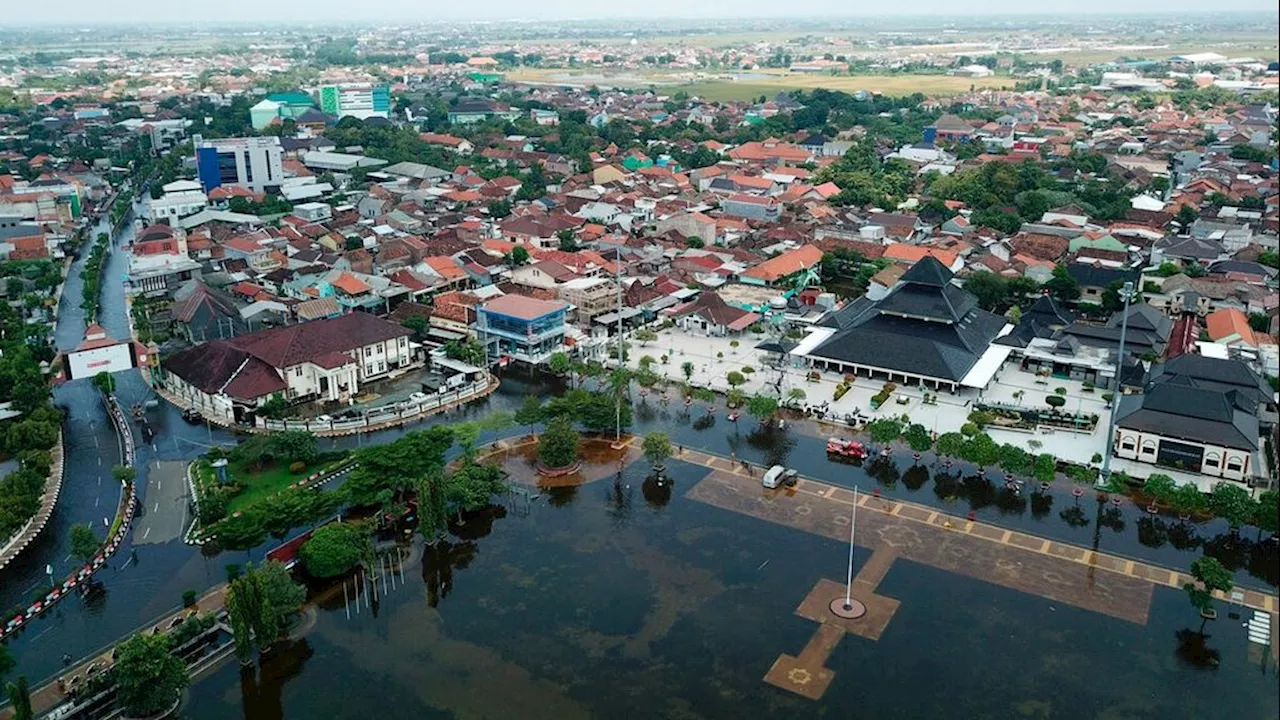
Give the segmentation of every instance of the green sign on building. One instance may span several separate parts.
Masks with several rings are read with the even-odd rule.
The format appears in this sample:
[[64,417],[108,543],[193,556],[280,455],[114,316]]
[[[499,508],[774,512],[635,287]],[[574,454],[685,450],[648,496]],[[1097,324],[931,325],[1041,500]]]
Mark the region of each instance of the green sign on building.
[[340,91],[338,87],[334,86],[325,86],[321,88],[320,98],[321,100],[321,109],[324,113],[337,116],[341,116],[340,99]]

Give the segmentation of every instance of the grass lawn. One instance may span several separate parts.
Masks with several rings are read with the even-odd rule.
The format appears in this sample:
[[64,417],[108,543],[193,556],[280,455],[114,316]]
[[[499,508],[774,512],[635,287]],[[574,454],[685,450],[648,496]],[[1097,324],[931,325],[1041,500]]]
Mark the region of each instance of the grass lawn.
[[713,80],[664,88],[670,92],[682,90],[693,96],[713,101],[747,100],[762,95],[772,97],[782,90],[803,89],[807,90],[820,88],[835,91],[853,92],[863,90],[894,96],[900,96],[918,92],[928,95],[940,95],[957,94],[968,91],[972,87],[1013,87],[1016,79],[1008,77],[970,78],[941,75],[881,75],[833,76],[822,74],[780,74],[767,78],[753,79],[746,82],[718,81]]
[[260,471],[255,471],[232,461],[228,466],[229,476],[245,485],[245,489],[228,500],[228,514],[246,508],[261,499],[279,491],[310,474],[311,469],[295,474],[289,472],[288,463],[275,463],[267,466]]
[[523,68],[506,73],[507,80],[572,85],[598,84],[620,86],[643,87],[651,83],[667,93],[683,90],[691,95],[713,101],[747,100],[762,95],[771,97],[784,90],[821,88],[849,92],[864,90],[893,95],[906,95],[916,92],[932,95],[960,94],[974,87],[1012,88],[1017,79],[1009,77],[969,78],[944,75],[919,75],[905,74],[834,76],[825,74],[809,74],[770,70],[753,71],[749,79],[734,81],[708,76],[704,79],[696,79],[701,74],[687,71],[675,72],[643,70],[620,73],[596,70],[542,69]]

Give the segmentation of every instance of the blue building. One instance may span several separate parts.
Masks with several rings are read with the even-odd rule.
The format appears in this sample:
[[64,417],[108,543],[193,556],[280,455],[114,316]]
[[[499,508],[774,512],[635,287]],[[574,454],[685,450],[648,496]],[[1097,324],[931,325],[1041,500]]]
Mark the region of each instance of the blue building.
[[477,307],[477,333],[490,361],[516,361],[533,365],[545,363],[552,354],[565,348],[565,317],[568,305],[562,301],[549,301],[518,295],[503,295],[490,300]]

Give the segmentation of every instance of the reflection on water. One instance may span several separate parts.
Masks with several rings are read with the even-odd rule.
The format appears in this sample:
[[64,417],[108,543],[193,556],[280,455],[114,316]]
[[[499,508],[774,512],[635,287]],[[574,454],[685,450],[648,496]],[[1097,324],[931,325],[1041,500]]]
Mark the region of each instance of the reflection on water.
[[282,690],[286,684],[301,674],[307,662],[314,654],[306,639],[291,639],[277,644],[255,664],[239,666],[240,685],[244,717],[259,720],[282,720],[286,717],[282,701]]
[[[682,494],[706,475],[706,469],[671,461],[671,483],[659,485],[642,459],[579,486],[543,489],[526,513],[498,505],[451,524],[448,538],[421,550],[421,573],[406,572],[407,588],[384,596],[381,613],[346,617],[341,605],[322,607],[313,629],[288,650],[266,660],[256,677],[242,678],[234,663],[193,686],[185,714],[193,720],[366,717],[371,709],[381,717],[567,719],[583,718],[1038,717],[1275,717],[1278,707],[1275,668],[1252,665],[1244,633],[1228,621],[1211,625],[1212,640],[1185,636],[1200,622],[1179,590],[1157,588],[1145,627],[899,559],[877,590],[903,604],[880,642],[846,637],[828,660],[836,680],[818,703],[780,691],[760,680],[780,653],[798,654],[815,629],[793,611],[818,578],[843,578],[848,548],[841,543],[686,500]],[[1094,520],[1108,509],[1086,502],[1066,504]],[[923,489],[918,468],[904,466],[900,483]],[[1210,674],[1191,664],[1216,653],[1221,665]],[[952,488],[969,496],[978,488],[952,477]],[[992,503],[1011,503],[1002,490],[992,490]],[[1038,492],[1023,497],[1035,510]]]

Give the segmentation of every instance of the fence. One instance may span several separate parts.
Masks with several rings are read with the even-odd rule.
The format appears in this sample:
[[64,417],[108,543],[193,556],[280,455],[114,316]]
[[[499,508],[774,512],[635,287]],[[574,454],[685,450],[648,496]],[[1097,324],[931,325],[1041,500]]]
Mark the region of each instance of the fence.
[[321,435],[336,435],[401,424],[455,403],[487,394],[495,384],[486,379],[458,388],[452,391],[433,394],[421,403],[402,403],[374,408],[364,412],[360,417],[344,419],[274,420],[257,417],[255,425],[256,429],[265,431],[302,430]]

